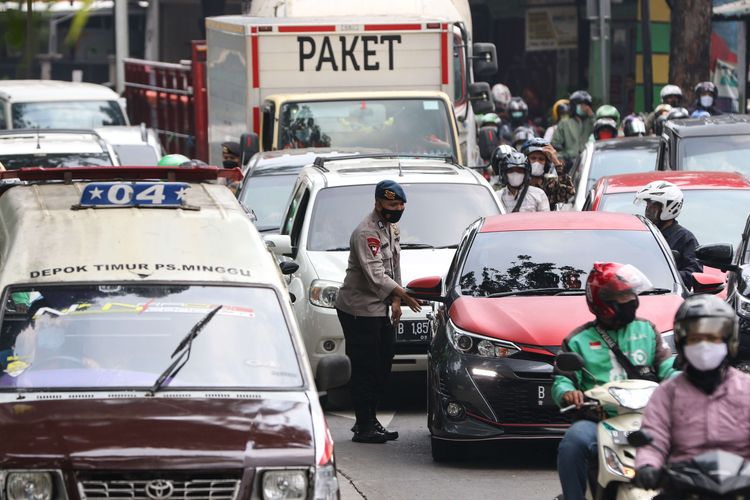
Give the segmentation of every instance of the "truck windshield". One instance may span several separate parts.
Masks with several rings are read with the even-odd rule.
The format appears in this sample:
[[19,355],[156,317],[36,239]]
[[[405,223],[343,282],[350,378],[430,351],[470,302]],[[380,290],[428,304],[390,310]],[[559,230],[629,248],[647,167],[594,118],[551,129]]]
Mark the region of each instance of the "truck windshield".
[[50,101],[48,102],[25,102],[13,103],[11,107],[13,128],[17,129],[38,128],[88,129],[102,126],[119,125],[127,125],[121,109],[116,101]]
[[5,296],[0,333],[0,390],[45,389],[149,388],[171,362],[174,349],[197,322],[219,306],[223,306],[193,341],[190,358],[178,375],[164,384],[164,389],[229,388],[286,388],[302,386],[302,379],[291,337],[279,300],[273,289],[257,287],[137,284],[93,284],[89,285],[57,285],[11,289]]
[[353,147],[376,148],[403,154],[446,156],[458,157],[451,124],[451,115],[441,99],[406,99],[380,100],[363,100],[285,103],[281,106],[279,129],[279,149],[317,147]]

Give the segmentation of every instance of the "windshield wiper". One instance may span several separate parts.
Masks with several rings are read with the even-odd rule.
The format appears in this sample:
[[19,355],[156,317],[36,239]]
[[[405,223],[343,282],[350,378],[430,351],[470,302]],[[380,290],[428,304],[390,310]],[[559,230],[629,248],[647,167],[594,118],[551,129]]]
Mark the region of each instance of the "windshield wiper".
[[338,247],[336,248],[329,248],[323,251],[329,252],[334,251],[348,251],[351,249],[348,247]]
[[448,245],[436,246],[433,248],[438,249],[454,249],[458,248],[458,244],[450,244]]
[[670,289],[662,288],[652,288],[652,289],[642,292],[638,295],[655,295],[668,294],[674,292]]
[[162,387],[167,380],[177,375],[189,359],[192,347],[192,343],[195,338],[224,305],[219,305],[207,314],[193,326],[185,337],[180,342],[172,354],[171,359],[177,357],[159,377],[149,391],[152,396]]
[[429,244],[419,243],[401,243],[400,246],[401,249],[435,249],[435,246]]
[[553,288],[534,288],[536,289],[516,290],[514,291],[500,292],[487,295],[484,297],[490,298],[521,295],[563,295],[570,294],[577,295],[585,293],[585,289],[575,289]]

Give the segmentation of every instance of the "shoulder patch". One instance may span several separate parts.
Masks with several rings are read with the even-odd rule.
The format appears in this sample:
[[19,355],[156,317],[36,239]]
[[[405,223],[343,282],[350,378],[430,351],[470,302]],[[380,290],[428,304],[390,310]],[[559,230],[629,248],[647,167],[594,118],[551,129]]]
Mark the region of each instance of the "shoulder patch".
[[368,237],[367,239],[367,243],[369,248],[372,253],[373,257],[377,255],[380,249],[380,241],[378,238],[372,237]]

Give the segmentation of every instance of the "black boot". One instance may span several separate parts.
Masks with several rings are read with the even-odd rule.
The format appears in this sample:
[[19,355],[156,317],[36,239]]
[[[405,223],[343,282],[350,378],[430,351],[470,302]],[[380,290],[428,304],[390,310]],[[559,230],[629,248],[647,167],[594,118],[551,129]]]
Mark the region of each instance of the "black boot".
[[375,428],[375,424],[372,418],[371,413],[367,408],[363,408],[356,411],[357,422],[353,428],[352,427],[354,434],[352,438],[352,442],[369,443],[385,443],[388,439],[384,434],[380,432]]
[[[373,407],[370,411],[370,415],[374,422],[374,429],[379,432],[385,435],[388,440],[394,440],[398,439],[399,435],[398,431],[390,431],[383,426],[377,419],[375,411]],[[358,425],[356,422],[351,429],[352,432],[356,433],[358,429]]]

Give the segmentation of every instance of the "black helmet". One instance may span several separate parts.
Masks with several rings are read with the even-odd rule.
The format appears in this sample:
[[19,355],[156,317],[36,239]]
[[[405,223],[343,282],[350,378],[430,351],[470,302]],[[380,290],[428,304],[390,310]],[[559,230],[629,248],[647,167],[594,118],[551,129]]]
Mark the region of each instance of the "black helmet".
[[494,151],[491,158],[491,164],[495,175],[501,175],[502,166],[507,160],[508,155],[512,153],[517,152],[513,147],[509,145],[504,144],[497,147]]
[[528,107],[524,100],[520,97],[512,97],[508,109],[513,123],[520,123],[526,121],[528,114]]
[[736,357],[739,346],[739,335],[737,315],[733,308],[724,301],[715,296],[703,294],[688,297],[679,308],[676,313],[674,323],[674,334],[675,346],[679,356],[684,356],[684,347],[688,334],[696,332],[721,338],[727,344],[729,356]]
[[510,168],[515,168],[519,167],[524,169],[525,174],[524,183],[529,181],[531,174],[531,167],[526,156],[520,152],[514,151],[507,155],[504,162],[500,164],[500,173],[501,179],[504,185],[508,185],[507,173]]
[[522,145],[521,150],[522,153],[527,156],[532,152],[541,151],[543,152],[545,147],[546,147],[551,143],[543,138],[535,137],[529,139]]
[[690,117],[690,114],[686,108],[682,107],[674,107],[667,115],[667,120],[672,120],[688,118]]
[[587,104],[591,106],[593,102],[591,95],[587,91],[583,90],[577,90],[570,95],[569,99],[572,106],[583,103]]
[[633,114],[626,117],[623,121],[623,132],[626,137],[641,136],[646,136],[646,129],[644,121],[638,116]]
[[715,84],[709,81],[708,81],[698,83],[695,87],[694,90],[695,95],[698,96],[703,92],[710,92],[715,99],[717,98],[718,94],[717,88]]
[[530,127],[521,126],[514,129],[511,143],[516,149],[520,149],[526,142],[536,136],[534,132]]
[[611,118],[599,118],[594,122],[593,134],[596,140],[603,140],[616,138],[618,134],[617,124],[615,120]]
[[660,137],[663,131],[664,124],[667,120],[667,114],[665,113],[656,117],[653,123],[654,134]]

